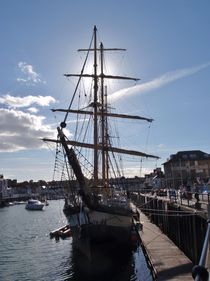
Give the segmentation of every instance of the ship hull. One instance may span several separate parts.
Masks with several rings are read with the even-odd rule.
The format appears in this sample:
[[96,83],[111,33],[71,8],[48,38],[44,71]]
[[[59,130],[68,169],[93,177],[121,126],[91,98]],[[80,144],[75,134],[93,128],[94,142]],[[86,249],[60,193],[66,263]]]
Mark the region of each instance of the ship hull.
[[85,255],[90,259],[92,258],[93,252],[100,249],[101,253],[110,254],[114,252],[117,248],[122,247],[126,250],[131,248],[131,234],[133,229],[132,216],[130,215],[121,215],[114,213],[109,213],[92,210],[87,212],[83,211],[77,212],[71,212],[64,209],[64,212],[66,216],[71,229],[74,245]]

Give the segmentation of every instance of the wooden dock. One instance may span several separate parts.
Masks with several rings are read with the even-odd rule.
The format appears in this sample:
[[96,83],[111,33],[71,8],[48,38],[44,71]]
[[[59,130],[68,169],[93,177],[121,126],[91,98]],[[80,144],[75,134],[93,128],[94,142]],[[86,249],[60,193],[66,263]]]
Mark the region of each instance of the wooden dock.
[[143,225],[143,230],[139,232],[143,245],[156,272],[157,278],[156,280],[161,281],[171,280],[176,281],[186,281],[190,280],[190,281],[194,280],[192,276],[192,270],[193,264],[175,244],[164,234],[161,231],[155,224],[151,223],[147,217],[141,212],[140,216],[140,220]]

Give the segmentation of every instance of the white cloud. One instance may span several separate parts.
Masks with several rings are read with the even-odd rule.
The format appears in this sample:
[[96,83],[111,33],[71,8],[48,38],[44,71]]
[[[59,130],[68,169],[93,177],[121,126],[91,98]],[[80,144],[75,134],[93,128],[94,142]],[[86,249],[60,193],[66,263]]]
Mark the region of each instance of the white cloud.
[[34,107],[31,107],[27,109],[29,112],[33,113],[37,113],[39,110],[38,109]]
[[29,149],[39,149],[45,147],[44,143],[39,139],[44,137],[55,138],[56,136],[56,131],[51,126],[42,124],[46,117],[41,116],[37,116],[29,113],[26,113],[12,109],[5,109],[1,108],[0,111],[0,152],[10,152]]
[[181,69],[165,73],[165,74],[150,81],[139,85],[136,85],[132,87],[122,89],[108,96],[108,99],[112,101],[118,100],[118,99],[126,97],[135,95],[136,94],[141,94],[161,87],[177,80],[194,74],[206,68],[210,65],[210,61],[205,64],[200,65],[194,67]]
[[23,97],[12,96],[8,94],[1,97],[0,98],[0,103],[3,104],[16,108],[25,107],[31,106],[32,104],[36,104],[40,106],[49,106],[51,102],[52,103],[54,103],[57,101],[51,96],[31,96],[31,95]]
[[146,174],[147,174],[151,173],[154,169],[154,167],[149,168],[148,166],[148,168],[142,167],[141,168],[137,166],[133,166],[131,167],[125,167],[124,170],[124,176],[127,177],[136,177],[134,176],[142,177]]
[[164,149],[166,147],[165,144],[161,144],[163,143],[159,144],[158,145],[159,150],[160,149]]
[[32,65],[28,64],[25,62],[19,62],[18,65],[19,69],[20,69],[24,76],[25,77],[18,77],[17,80],[19,82],[34,84],[41,83],[46,83],[45,81],[41,80],[40,75],[41,74],[36,73],[34,70]]

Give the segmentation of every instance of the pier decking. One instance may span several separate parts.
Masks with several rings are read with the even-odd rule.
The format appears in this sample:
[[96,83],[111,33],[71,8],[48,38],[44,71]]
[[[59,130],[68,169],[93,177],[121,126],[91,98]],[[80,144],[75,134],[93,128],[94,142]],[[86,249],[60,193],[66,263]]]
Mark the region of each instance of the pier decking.
[[170,280],[177,281],[183,280],[186,281],[190,280],[190,281],[194,280],[192,277],[192,270],[193,264],[175,244],[164,234],[161,231],[155,224],[151,223],[147,217],[141,212],[140,219],[143,225],[143,229],[140,233],[141,240],[146,250],[152,264],[156,272],[158,281]]

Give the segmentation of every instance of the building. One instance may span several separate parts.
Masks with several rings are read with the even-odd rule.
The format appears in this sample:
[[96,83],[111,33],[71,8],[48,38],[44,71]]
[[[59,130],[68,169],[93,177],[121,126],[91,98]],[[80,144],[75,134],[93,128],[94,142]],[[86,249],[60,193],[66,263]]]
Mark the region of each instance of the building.
[[0,176],[0,199],[1,199],[5,198],[8,194],[8,186],[6,178],[5,180],[2,174]]
[[152,173],[145,175],[145,179],[144,184],[145,188],[152,189],[150,188],[157,189],[161,189],[165,188],[165,182],[164,175],[161,169],[162,168],[155,168]]
[[192,186],[195,183],[201,184],[207,183],[210,178],[210,154],[203,152],[199,150],[194,150],[190,151],[180,151],[175,154],[171,155],[169,160],[167,162],[163,163],[164,167],[165,179],[167,187],[173,187],[177,188],[181,185],[188,185]]

